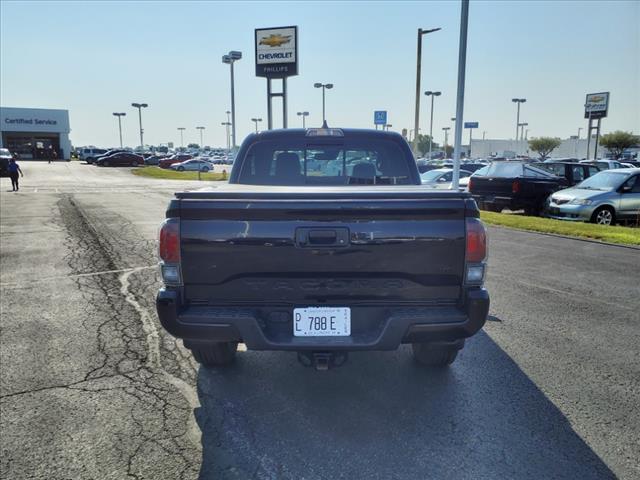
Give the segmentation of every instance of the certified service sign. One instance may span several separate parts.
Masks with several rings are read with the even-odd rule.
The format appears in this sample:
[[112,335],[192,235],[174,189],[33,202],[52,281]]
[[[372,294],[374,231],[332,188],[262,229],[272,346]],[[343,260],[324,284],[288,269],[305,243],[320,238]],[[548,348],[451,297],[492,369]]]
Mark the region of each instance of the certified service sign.
[[297,26],[292,26],[288,27],[281,27],[261,29],[255,29],[255,48],[256,76],[272,78],[281,78],[296,75],[298,74],[298,54],[297,56],[298,37]]
[[585,114],[584,118],[597,119],[606,117],[608,112],[609,92],[604,92],[600,93],[586,94],[585,110]]

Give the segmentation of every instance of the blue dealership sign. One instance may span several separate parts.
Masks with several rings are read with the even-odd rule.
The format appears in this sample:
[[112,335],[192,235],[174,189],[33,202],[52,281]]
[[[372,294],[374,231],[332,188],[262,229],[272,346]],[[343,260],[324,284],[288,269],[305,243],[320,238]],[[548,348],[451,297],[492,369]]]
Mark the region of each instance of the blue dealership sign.
[[386,125],[387,123],[387,111],[374,111],[374,124],[377,125]]
[[468,129],[477,128],[479,127],[479,123],[477,122],[465,122],[464,124],[464,128],[470,128]]

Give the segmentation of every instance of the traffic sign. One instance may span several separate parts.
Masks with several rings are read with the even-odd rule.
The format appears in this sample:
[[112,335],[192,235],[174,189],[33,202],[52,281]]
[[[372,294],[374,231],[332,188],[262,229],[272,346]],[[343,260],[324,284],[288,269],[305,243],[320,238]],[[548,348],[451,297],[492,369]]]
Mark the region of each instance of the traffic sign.
[[479,122],[465,122],[464,124],[464,128],[470,128],[468,129],[477,128],[479,127]]
[[387,123],[387,111],[374,111],[374,124],[377,125],[386,125]]

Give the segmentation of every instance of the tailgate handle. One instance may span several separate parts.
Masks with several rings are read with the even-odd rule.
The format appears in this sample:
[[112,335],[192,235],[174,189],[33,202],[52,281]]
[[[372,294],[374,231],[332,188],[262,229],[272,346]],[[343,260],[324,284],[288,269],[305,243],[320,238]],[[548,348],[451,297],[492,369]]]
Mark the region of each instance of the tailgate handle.
[[337,247],[348,246],[349,242],[349,230],[345,228],[327,229],[309,228],[298,228],[296,231],[296,243],[302,247]]

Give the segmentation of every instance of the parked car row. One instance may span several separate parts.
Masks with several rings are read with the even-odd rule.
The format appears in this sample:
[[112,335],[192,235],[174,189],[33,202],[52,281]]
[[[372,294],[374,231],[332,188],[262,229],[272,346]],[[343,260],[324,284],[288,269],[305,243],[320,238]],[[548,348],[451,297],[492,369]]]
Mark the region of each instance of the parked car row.
[[478,175],[468,176],[468,189],[481,209],[499,212],[506,208],[510,210],[524,210],[526,214],[547,216],[563,220],[586,221],[608,225],[627,222],[640,223],[640,168],[619,168],[603,169],[610,164],[600,165],[593,162],[578,162],[562,161],[539,163],[533,163],[521,161],[509,161],[505,162],[494,162]]

